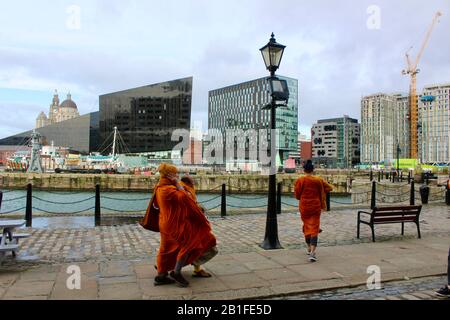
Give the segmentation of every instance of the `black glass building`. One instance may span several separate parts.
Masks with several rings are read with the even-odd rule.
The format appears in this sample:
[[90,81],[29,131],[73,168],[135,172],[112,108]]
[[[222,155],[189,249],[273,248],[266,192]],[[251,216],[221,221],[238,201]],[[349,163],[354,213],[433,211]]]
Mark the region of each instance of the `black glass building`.
[[102,95],[99,99],[100,109],[100,140],[105,141],[110,137],[116,126],[128,150],[132,153],[141,153],[172,150],[179,142],[170,140],[175,129],[190,129],[191,106],[192,96],[192,77],[180,79]]
[[[55,146],[60,146],[67,147],[72,150],[87,154],[97,150],[99,145],[99,112],[94,112],[68,120],[60,122],[36,129],[36,131],[40,133],[42,137],[41,143],[44,145],[51,145],[53,141]],[[14,146],[24,145],[30,138],[32,130],[15,135],[0,140],[0,145],[16,145]]]

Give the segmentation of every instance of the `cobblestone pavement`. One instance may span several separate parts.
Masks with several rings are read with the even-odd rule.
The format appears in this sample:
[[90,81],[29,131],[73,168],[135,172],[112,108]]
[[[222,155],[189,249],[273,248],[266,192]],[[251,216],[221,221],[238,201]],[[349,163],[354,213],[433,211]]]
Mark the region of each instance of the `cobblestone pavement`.
[[[16,261],[39,261],[39,263],[61,261],[79,261],[95,259],[103,259],[144,258],[155,257],[159,244],[159,234],[145,230],[136,223],[129,225],[106,226],[74,229],[69,228],[43,229],[24,228],[24,232],[32,233],[31,237],[21,240],[19,253],[16,260],[6,259],[6,264]],[[266,214],[243,214],[231,216],[225,218],[215,217],[210,218],[212,225],[213,231],[217,237],[219,251],[225,254],[250,252],[262,250],[259,246],[264,237],[266,221]],[[321,227],[324,231],[319,235],[319,246],[331,246],[371,242],[369,226],[361,225],[361,239],[356,239],[356,214],[358,209],[344,209],[326,212],[322,215]],[[447,235],[450,229],[450,212],[447,206],[434,206],[430,205],[423,208],[421,216],[421,230],[423,235],[443,236]],[[304,248],[304,244],[301,232],[301,222],[298,213],[282,213],[278,218],[279,239],[284,248],[289,249]],[[405,224],[405,236],[400,235],[400,224],[395,224],[376,226],[375,231],[378,241],[405,239],[412,239],[417,238],[417,231],[414,223]]]
[[275,298],[271,298],[270,300],[446,300],[446,298],[439,297],[435,293],[436,290],[442,287],[447,283],[447,276],[440,276],[438,277],[427,277],[409,280],[388,282],[389,283],[383,283],[381,289],[372,290],[368,290],[366,286],[359,286],[355,288],[348,288],[333,290],[328,290],[306,294],[301,294]]

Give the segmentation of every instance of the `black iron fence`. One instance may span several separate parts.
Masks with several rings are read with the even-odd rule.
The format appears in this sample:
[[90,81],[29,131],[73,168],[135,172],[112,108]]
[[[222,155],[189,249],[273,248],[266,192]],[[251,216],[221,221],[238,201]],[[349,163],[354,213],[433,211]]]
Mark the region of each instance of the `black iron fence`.
[[[94,213],[96,227],[100,225],[102,212],[143,214],[146,210],[150,197],[134,198],[113,197],[102,193],[99,185],[96,186],[94,195],[90,196],[83,192],[65,193],[61,192],[47,191],[43,194],[51,194],[53,198],[80,195],[86,196],[75,200],[50,200],[41,195],[33,195],[32,185],[28,183],[26,195],[7,198],[3,196],[12,190],[0,192],[0,214],[18,213],[25,210],[26,227],[32,227],[33,212],[41,212],[49,214],[67,214]],[[352,202],[346,202],[332,199],[328,192],[326,201],[328,212],[334,204],[345,205],[358,205],[370,203],[372,209],[378,204],[400,203],[408,201],[412,205],[416,203],[416,198],[421,200],[422,204],[445,201],[443,202],[450,206],[450,191],[449,186],[432,191],[428,186],[424,185],[417,188],[413,180],[408,184],[387,185],[374,181],[357,186],[363,190],[352,192]],[[220,208],[220,216],[225,218],[229,209],[234,211],[243,210],[267,208],[267,195],[243,196],[241,189],[223,184],[211,188],[211,192],[221,188],[221,193],[198,203],[208,211]],[[299,203],[296,199],[288,200],[282,200],[282,182],[277,184],[277,213],[281,214],[282,210],[298,210]],[[1,204],[16,201],[19,205],[15,208],[1,213]],[[123,203],[132,202],[140,204],[138,209],[123,209]],[[51,205],[63,206],[69,210],[50,210]],[[19,204],[24,199],[24,206]],[[108,199],[109,205],[103,203]],[[114,204],[122,202],[122,206]],[[77,204],[76,211],[72,208]],[[362,195],[361,200],[355,200]]]

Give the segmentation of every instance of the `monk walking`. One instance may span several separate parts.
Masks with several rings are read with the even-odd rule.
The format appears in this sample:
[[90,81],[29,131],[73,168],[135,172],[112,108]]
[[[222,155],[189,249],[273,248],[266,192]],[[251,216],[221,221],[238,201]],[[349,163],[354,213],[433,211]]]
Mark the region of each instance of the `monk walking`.
[[172,165],[163,163],[159,166],[160,180],[154,191],[154,196],[148,207],[156,205],[159,209],[159,228],[161,240],[157,260],[157,268],[158,274],[155,278],[154,285],[161,285],[175,282],[182,287],[188,286],[189,282],[185,279],[181,273],[181,269],[199,259],[209,250],[216,246],[216,239],[212,233],[210,224],[201,210],[190,194],[185,191],[183,187],[178,181],[177,168]]
[[[195,277],[211,277],[211,274],[210,274],[201,268],[201,264],[203,264],[211,259],[216,255],[217,255],[218,251],[216,245],[207,251],[198,259],[193,262],[194,270],[192,276]],[[181,178],[180,183],[188,194],[189,194],[198,205],[201,210],[205,215],[205,208],[198,203],[195,188],[195,184],[193,179],[189,176],[185,176]]]
[[317,261],[316,251],[318,240],[318,236],[320,232],[320,218],[322,210],[326,208],[326,194],[332,190],[332,186],[321,178],[313,175],[314,167],[311,160],[308,160],[304,166],[304,171],[305,175],[297,179],[294,190],[295,197],[299,202],[299,209],[303,226],[303,231],[308,249],[307,253],[309,257],[309,261],[313,262]]

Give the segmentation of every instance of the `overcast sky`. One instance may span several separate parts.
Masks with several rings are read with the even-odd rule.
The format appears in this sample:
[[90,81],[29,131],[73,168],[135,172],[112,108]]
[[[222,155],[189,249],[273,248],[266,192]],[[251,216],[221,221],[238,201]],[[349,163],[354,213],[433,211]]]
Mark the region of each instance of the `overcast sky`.
[[277,41],[287,46],[278,74],[299,79],[299,130],[309,135],[310,126],[319,119],[347,115],[360,119],[360,96],[380,92],[408,92],[409,78],[400,74],[405,65],[404,53],[409,49],[410,55],[415,58],[436,11],[441,11],[443,15],[435,28],[419,65],[418,88],[435,83],[450,83],[450,0],[354,0],[350,1],[302,0],[163,0],[79,0],[63,1],[45,0],[2,1],[0,12],[0,138],[31,129],[39,112],[48,110],[54,89],[59,89],[61,102],[69,90],[81,114],[98,110],[98,96],[106,93],[189,76],[194,76],[192,121],[199,120],[203,122],[203,129],[207,128],[207,97],[210,90],[268,75],[258,49],[268,42],[271,32],[275,33]]

